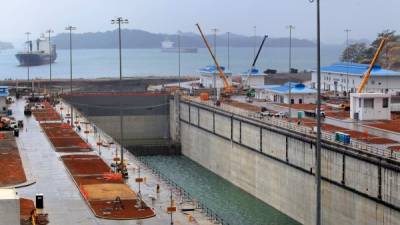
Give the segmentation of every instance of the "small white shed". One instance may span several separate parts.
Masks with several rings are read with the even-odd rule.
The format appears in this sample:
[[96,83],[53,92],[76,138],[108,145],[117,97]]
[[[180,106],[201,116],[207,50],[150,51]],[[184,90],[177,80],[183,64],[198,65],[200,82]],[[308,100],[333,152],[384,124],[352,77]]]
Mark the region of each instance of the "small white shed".
[[[224,84],[222,79],[220,77],[218,69],[214,66],[208,66],[201,68],[198,70],[200,74],[201,83],[204,88],[214,88],[214,85],[217,89],[221,89],[224,88]],[[232,83],[231,79],[232,73],[228,71],[225,71],[225,69],[222,65],[221,68],[224,72],[224,73],[227,78],[229,83]]]
[[350,96],[350,115],[351,119],[358,120],[391,120],[391,103],[390,99],[391,95],[383,93],[352,93]]
[[0,189],[0,224],[10,224],[8,225],[20,224],[20,204],[19,197],[16,192],[15,189]]

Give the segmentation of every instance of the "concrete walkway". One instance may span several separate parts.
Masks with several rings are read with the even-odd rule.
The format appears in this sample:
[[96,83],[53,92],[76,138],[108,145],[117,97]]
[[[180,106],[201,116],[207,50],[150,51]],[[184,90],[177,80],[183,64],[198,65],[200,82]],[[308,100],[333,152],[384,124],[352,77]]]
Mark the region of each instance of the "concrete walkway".
[[[100,219],[95,217],[83,199],[59,158],[60,154],[56,153],[34,117],[25,117],[23,113],[23,108],[25,104],[25,100],[17,100],[11,107],[14,113],[15,118],[24,120],[25,129],[20,132],[20,137],[17,138],[17,142],[20,147],[21,154],[24,154],[23,160],[24,165],[29,165],[32,174],[36,179],[36,183],[30,186],[18,188],[17,190],[20,197],[29,198],[33,199],[37,193],[43,193],[44,197],[45,211],[49,213],[50,224],[59,225],[112,225],[116,224],[123,225],[133,224],[154,225],[164,225],[170,223],[170,215],[166,213],[166,207],[169,203],[169,191],[164,183],[149,173],[149,170],[142,168],[141,174],[147,177],[147,184],[142,185],[142,191],[145,201],[151,206],[151,201],[148,196],[155,193],[155,184],[161,183],[161,193],[159,197],[155,202],[154,206],[157,216],[150,219],[133,221],[129,220],[125,221],[107,220]],[[198,223],[188,222],[187,216],[179,212],[174,214],[174,224],[211,224],[206,217],[202,214],[197,213],[199,218]],[[133,160],[133,156],[127,153],[127,158],[130,163],[130,178],[128,182],[133,189],[137,191],[137,186],[134,182],[135,173],[132,168],[137,167],[138,162]],[[109,163],[112,158],[112,149],[108,150],[103,149],[102,152],[105,160]],[[92,133],[88,135],[89,141],[95,146],[95,138]],[[96,154],[95,152],[89,154]]]

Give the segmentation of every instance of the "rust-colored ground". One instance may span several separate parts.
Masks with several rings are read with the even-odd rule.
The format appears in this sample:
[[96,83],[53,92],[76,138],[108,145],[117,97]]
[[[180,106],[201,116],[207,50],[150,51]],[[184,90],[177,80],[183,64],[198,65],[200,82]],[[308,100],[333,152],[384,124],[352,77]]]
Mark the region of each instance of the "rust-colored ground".
[[97,157],[93,157],[83,158],[85,157],[68,159],[66,156],[62,156],[61,158],[68,169],[73,176],[80,175],[101,175],[103,174],[111,171],[111,169],[101,158]]
[[[351,138],[355,139],[371,144],[394,144],[399,142],[389,139],[380,137],[363,132],[353,130],[349,130],[345,128],[328,124],[323,123],[321,127],[323,131],[332,132],[332,133],[337,132],[343,132],[348,134],[352,137]],[[309,127],[313,127],[316,126],[316,121],[313,119],[307,118],[302,119],[302,125]]]
[[67,152],[71,153],[76,152],[87,152],[92,151],[90,147],[68,124],[62,123],[40,123],[42,128],[55,148],[57,152]]
[[98,184],[102,184],[107,181],[107,183],[123,183],[123,181],[121,179],[120,181],[114,180],[105,180],[105,178],[101,175],[95,175],[81,176],[77,175],[79,176],[73,176],[73,178],[75,181],[79,186],[82,185]]
[[250,111],[256,112],[260,112],[261,110],[261,108],[255,105],[246,103],[233,100],[227,100],[222,103],[225,104],[239,108]]
[[21,224],[32,224],[30,220],[32,211],[35,209],[34,203],[32,200],[23,198],[20,198],[20,208]]
[[150,208],[142,201],[143,209],[139,210],[135,208],[136,200],[122,200],[122,204],[124,208],[123,210],[112,210],[114,206],[113,201],[102,200],[104,201],[90,201],[89,204],[93,210],[96,216],[107,219],[144,219],[156,216],[155,215],[154,211]]
[[27,181],[22,162],[15,139],[12,132],[1,132],[0,135],[0,187],[16,185],[23,183]]
[[350,112],[348,111],[337,110],[335,111],[325,111],[325,115],[328,117],[330,117],[342,120],[350,118]]
[[[142,203],[143,208],[139,210],[135,207],[136,203],[136,193],[129,188],[129,186],[125,185],[122,180],[106,180],[104,174],[112,169],[98,156],[94,155],[66,155],[61,157],[62,160],[72,176],[84,199],[92,210],[96,217],[107,219],[123,220],[136,219],[143,219],[155,216],[155,212],[143,202]],[[121,196],[121,204],[116,203],[116,198]],[[130,191],[131,194],[127,195]]]
[[368,124],[368,126],[369,126],[382,129],[400,133],[400,120],[398,119],[394,120],[386,121],[379,121],[375,123]]
[[388,148],[388,149],[393,151],[396,152],[400,152],[400,146],[391,146],[389,147]]
[[40,122],[45,121],[58,121],[62,120],[61,116],[54,110],[50,103],[46,102],[42,102],[42,106],[43,104],[44,108],[37,108],[32,110],[32,114],[35,116],[36,120]]

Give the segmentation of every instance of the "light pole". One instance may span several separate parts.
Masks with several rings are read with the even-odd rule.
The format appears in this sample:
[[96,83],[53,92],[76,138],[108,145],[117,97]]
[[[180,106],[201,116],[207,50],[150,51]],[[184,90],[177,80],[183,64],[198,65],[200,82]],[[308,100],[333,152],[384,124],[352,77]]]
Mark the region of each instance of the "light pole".
[[254,36],[254,44],[253,51],[253,55],[254,59],[256,57],[256,53],[257,39],[257,26],[253,26]]
[[321,225],[321,45],[320,41],[321,37],[320,32],[320,0],[309,0],[310,3],[316,2],[316,8],[317,30],[317,125],[316,148],[316,156],[315,165],[316,169],[315,173],[316,181],[316,225]]
[[227,32],[227,67],[229,71],[230,69],[230,32]]
[[[288,25],[287,27],[289,30],[289,73],[291,73],[292,65],[292,31],[295,27],[292,25]],[[289,79],[289,122],[291,122],[291,107],[292,103],[291,98],[291,82]]]
[[50,29],[45,32],[48,33],[49,49],[49,74],[50,90],[50,94],[51,96],[52,82],[52,55],[53,53],[51,43],[51,33],[55,32],[54,31]]
[[32,47],[29,37],[31,33],[29,32],[24,33],[26,34],[27,38],[28,50],[28,54],[27,69],[27,80],[29,84],[30,76],[30,65],[31,49],[31,45]]
[[[70,25],[64,29],[69,31],[69,38],[70,56],[70,94],[72,94],[72,31],[77,29],[74,27]],[[73,127],[73,108],[71,104],[70,106],[70,110],[71,110],[70,114],[71,120],[71,127]]]
[[[217,33],[219,30],[217,28],[213,28],[212,30],[214,33],[214,55],[216,59],[217,56]],[[217,101],[217,94],[216,79],[217,79],[216,76],[216,71],[217,70],[213,71],[213,81],[214,97],[214,101]]]
[[[117,17],[116,19],[111,20],[111,24],[117,24],[118,26],[118,30],[119,50],[119,90],[121,94],[122,92],[122,51],[121,28],[121,24],[126,24],[130,21],[121,17]],[[121,161],[120,159],[121,172],[122,174],[123,164],[124,166],[123,147],[124,143],[123,142],[123,121],[122,102],[122,96],[120,96],[119,106],[120,114],[120,145]]]
[[179,30],[177,35],[178,49],[178,70],[179,86],[179,92],[181,89],[181,33]]
[[346,92],[349,93],[348,87],[349,85],[349,66],[350,62],[349,55],[349,48],[348,50],[349,44],[349,34],[351,31],[350,29],[346,29],[344,30],[346,33],[346,54],[347,58],[346,79]]
[[287,29],[289,29],[289,74],[292,68],[292,30],[295,29],[295,26],[291,25],[289,25],[288,24]]

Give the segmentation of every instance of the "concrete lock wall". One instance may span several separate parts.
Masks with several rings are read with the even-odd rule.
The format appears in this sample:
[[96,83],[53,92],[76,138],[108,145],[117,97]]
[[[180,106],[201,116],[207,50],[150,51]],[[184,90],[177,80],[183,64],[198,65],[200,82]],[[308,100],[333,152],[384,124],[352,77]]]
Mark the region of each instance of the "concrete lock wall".
[[[315,143],[309,140],[279,128],[269,127],[265,124],[258,124],[257,122],[221,111],[214,110],[206,106],[195,103],[180,102],[180,123],[171,124],[171,126],[180,126],[182,153],[210,170],[291,217],[304,224],[310,225],[315,223]],[[395,225],[400,224],[400,181],[398,165],[392,167],[370,156],[362,156],[349,152],[345,152],[338,147],[334,148],[324,144],[321,151],[322,165],[322,209],[323,224],[338,224]]]

